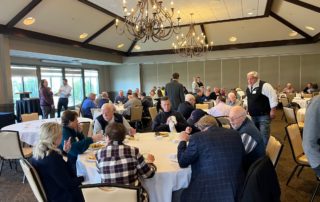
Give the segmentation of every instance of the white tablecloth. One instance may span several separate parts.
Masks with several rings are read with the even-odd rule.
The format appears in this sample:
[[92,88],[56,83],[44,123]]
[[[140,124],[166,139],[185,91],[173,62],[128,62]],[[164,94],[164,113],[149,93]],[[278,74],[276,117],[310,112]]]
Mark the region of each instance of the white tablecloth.
[[302,99],[302,98],[295,97],[292,101],[293,102],[299,104],[300,107],[302,108],[306,108],[311,98],[306,98]]
[[306,108],[302,108],[297,111],[297,116],[296,114],[297,118],[297,121],[300,122],[304,122],[305,115],[306,111]]
[[[40,126],[44,123],[49,122],[54,122],[61,123],[61,119],[59,118],[54,118],[50,119],[47,119],[31,121],[14,124],[2,128],[2,130],[10,130],[17,131],[19,132],[20,140],[30,145],[36,146],[35,145],[38,143],[39,139]],[[92,124],[92,120],[88,118],[78,117],[79,122],[91,122]]]
[[[174,143],[172,140],[172,137],[166,137],[159,140],[154,136],[154,133],[141,133],[136,135],[139,136],[139,140],[132,140],[125,144],[127,144],[139,148],[141,154],[145,154],[150,153],[155,156],[155,160],[154,164],[158,167],[155,175],[151,178],[142,180],[142,183],[146,190],[148,191],[151,202],[171,202],[172,192],[187,187],[190,181],[191,175],[191,168],[181,169],[176,161],[171,160],[169,156],[176,155],[178,143]],[[97,170],[96,163],[91,161],[91,162],[87,160],[87,155],[93,151],[88,151],[83,154],[78,156],[77,167],[77,174],[85,177],[86,183],[100,183],[101,179],[99,175]]]
[[116,110],[117,113],[122,114],[123,114],[123,112],[127,109],[125,109],[123,104],[120,105],[118,104],[113,105],[115,106]]

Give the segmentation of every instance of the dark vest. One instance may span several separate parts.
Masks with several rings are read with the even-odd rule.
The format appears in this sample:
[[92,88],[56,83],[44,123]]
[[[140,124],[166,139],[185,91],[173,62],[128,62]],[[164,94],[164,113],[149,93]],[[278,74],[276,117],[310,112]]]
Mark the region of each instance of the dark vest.
[[[255,88],[254,87],[251,93],[250,91],[249,87],[248,89],[247,87],[246,92],[248,100],[248,110],[250,115],[253,116],[269,115],[271,110],[269,101],[268,97],[262,94],[262,88],[265,82],[260,80],[259,85],[259,86]],[[255,92],[255,94],[252,93],[253,92]]]
[[[100,123],[100,124],[103,131],[104,133],[105,131],[105,129],[108,124],[108,122],[104,119],[102,114],[100,115],[95,119]],[[115,113],[114,114],[114,121],[118,123],[123,123],[123,119],[122,115]]]

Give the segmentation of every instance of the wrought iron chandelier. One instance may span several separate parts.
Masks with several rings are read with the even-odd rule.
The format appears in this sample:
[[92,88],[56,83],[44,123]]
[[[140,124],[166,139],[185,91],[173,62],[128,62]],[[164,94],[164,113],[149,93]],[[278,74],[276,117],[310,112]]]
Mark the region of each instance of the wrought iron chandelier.
[[185,57],[201,56],[212,48],[213,42],[210,42],[210,47],[206,42],[206,36],[202,33],[199,35],[197,35],[193,19],[192,20],[193,13],[190,14],[191,17],[190,26],[188,31],[186,35],[182,33],[178,35],[176,35],[176,42],[173,42],[172,44],[175,53]]
[[171,2],[171,10],[168,9],[163,6],[163,1],[159,0],[138,0],[138,2],[135,9],[128,10],[126,0],[123,0],[124,21],[122,26],[119,25],[119,21],[120,20],[116,19],[116,29],[119,34],[125,34],[131,40],[139,40],[143,43],[150,39],[151,39],[155,42],[168,40],[172,35],[174,33],[178,33],[177,27],[179,27],[179,23],[181,19],[178,12],[177,23],[176,27],[172,18],[174,14],[173,2]]

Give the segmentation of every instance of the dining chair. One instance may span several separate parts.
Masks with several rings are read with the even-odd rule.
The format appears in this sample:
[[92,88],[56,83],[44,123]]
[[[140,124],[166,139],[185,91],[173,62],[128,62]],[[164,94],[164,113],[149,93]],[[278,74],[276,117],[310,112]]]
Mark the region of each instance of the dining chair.
[[47,201],[46,193],[45,192],[39,176],[35,168],[25,159],[20,159],[19,161],[25,176],[27,176],[26,177],[33,192],[38,202],[43,202]]
[[229,129],[231,128],[231,126],[228,116],[218,116],[220,117],[215,117],[220,127],[221,127]]
[[157,115],[157,111],[156,107],[149,107],[149,110],[148,108],[152,121],[154,121],[154,120]]
[[196,104],[196,109],[209,109],[209,104],[205,103],[206,104]]
[[32,121],[35,120],[39,120],[39,117],[38,113],[32,113],[30,114],[21,114],[21,118],[22,122]]
[[[30,158],[32,155],[32,148],[28,147],[21,147],[21,144],[19,136],[19,132],[17,131],[1,130],[0,133],[0,156],[1,160],[0,171],[0,176],[1,174],[4,161],[4,160],[8,160],[10,164],[11,169],[12,168],[11,164],[11,160],[16,160],[26,158]],[[17,166],[16,164],[16,168],[17,170]]]
[[304,94],[303,97],[306,98],[312,98],[313,96],[313,94]]
[[130,110],[131,110],[130,113],[131,114],[130,117],[130,123],[134,123],[135,124],[135,128],[138,129],[138,123],[141,123],[142,126],[142,116],[143,108],[142,106],[138,106],[136,107],[131,107]]
[[277,140],[274,136],[270,135],[268,143],[266,149],[266,154],[268,155],[274,166],[275,168],[277,164],[283,149],[283,145],[284,146],[279,140]]
[[288,185],[296,171],[298,167],[301,167],[300,171],[299,171],[297,176],[299,176],[302,171],[304,167],[310,167],[309,163],[303,149],[302,144],[302,139],[300,130],[298,124],[294,123],[295,124],[291,124],[285,127],[287,138],[288,136],[290,147],[292,152],[293,158],[296,164],[296,165],[287,181],[286,185]]
[[298,122],[297,119],[296,114],[294,109],[289,107],[283,107],[283,109],[287,123],[289,124],[293,124],[297,123],[300,129],[303,129],[304,127],[304,122]]
[[296,95],[295,93],[287,93],[288,102],[291,103],[292,103],[292,101]]
[[89,184],[80,186],[81,189],[84,197],[85,201],[93,201],[98,202],[113,201],[122,202],[138,202],[142,201],[140,197],[139,191],[139,187],[119,184],[97,183],[99,184]]

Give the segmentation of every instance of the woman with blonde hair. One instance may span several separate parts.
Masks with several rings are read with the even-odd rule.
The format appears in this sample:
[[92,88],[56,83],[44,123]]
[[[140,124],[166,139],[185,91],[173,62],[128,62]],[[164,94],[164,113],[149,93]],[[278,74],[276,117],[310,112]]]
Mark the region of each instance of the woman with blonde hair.
[[[62,129],[60,124],[53,122],[49,122],[43,124],[40,129],[40,139],[38,144],[34,147],[33,154],[33,158],[31,164],[34,166],[38,173],[44,188],[48,201],[61,201],[80,202],[84,201],[82,193],[79,187],[84,178],[78,178],[64,160],[61,154],[62,152],[58,148],[62,140]],[[63,150],[67,152],[71,147],[70,139],[64,142]]]

